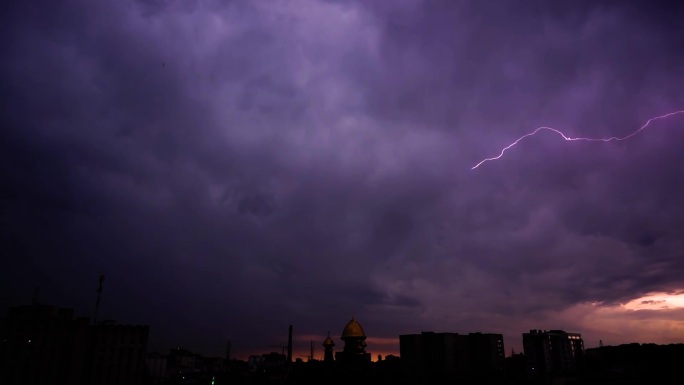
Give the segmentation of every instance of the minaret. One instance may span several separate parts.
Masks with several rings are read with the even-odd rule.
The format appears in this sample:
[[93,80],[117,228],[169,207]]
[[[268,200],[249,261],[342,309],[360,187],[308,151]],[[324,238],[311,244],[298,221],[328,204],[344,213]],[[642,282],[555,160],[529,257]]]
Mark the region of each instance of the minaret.
[[334,362],[333,349],[333,348],[335,344],[333,340],[330,336],[330,332],[328,332],[328,334],[327,338],[323,341],[324,353],[324,362],[332,364]]

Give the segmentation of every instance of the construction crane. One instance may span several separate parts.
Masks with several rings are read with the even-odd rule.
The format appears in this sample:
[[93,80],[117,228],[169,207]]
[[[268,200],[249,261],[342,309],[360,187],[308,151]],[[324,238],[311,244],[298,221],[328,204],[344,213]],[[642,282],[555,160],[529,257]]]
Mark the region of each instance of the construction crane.
[[314,360],[314,341],[310,341],[310,354],[308,355],[299,355],[299,357],[303,357],[308,358],[306,359],[310,361]]

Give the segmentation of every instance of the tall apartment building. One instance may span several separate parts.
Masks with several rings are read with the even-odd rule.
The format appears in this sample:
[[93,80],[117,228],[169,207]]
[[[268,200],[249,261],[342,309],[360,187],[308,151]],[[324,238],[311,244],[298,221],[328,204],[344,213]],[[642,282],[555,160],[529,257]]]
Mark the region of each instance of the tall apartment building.
[[558,374],[572,374],[576,373],[582,369],[584,354],[584,348],[583,341],[580,333],[568,333],[562,330],[540,330],[534,329],[527,333],[523,333],[523,343],[527,374],[533,375]]
[[146,362],[149,327],[145,325],[132,325],[118,324],[113,321],[106,321],[91,326],[89,336],[89,356],[86,360],[86,369],[84,375],[88,384],[99,385],[112,385],[125,384],[134,385],[143,383],[147,370]]
[[120,384],[135,385],[142,384],[146,370],[145,360],[147,352],[148,326],[118,325],[112,322],[104,322],[93,326],[88,318],[74,318],[74,310],[36,303],[30,305],[10,308],[6,318],[0,319],[0,384],[45,385],[97,385]]
[[503,338],[501,334],[472,333],[468,334],[423,332],[419,334],[400,335],[400,353],[402,364],[410,373],[424,377],[432,377],[449,378],[476,375],[496,375],[502,372],[505,358]]
[[33,305],[10,308],[6,317],[0,320],[0,384],[32,384],[80,385],[86,354],[89,323],[89,319],[74,319],[74,311],[71,309],[34,303]]

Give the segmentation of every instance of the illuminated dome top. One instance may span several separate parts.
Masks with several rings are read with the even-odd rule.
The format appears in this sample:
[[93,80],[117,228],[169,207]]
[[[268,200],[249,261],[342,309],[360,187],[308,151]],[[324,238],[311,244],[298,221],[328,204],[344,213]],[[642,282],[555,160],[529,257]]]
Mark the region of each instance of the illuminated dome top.
[[343,340],[347,338],[360,338],[365,339],[366,337],[365,333],[361,325],[352,317],[352,318],[346,325],[343,330],[341,337]]

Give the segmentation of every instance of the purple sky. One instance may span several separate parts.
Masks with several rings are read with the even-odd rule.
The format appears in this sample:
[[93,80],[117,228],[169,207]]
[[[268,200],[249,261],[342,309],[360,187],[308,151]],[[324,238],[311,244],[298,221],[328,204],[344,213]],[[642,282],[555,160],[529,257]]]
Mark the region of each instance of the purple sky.
[[1,7],[0,242],[5,265],[0,271],[0,306],[28,304],[37,285],[43,302],[74,308],[80,315],[92,315],[99,273],[106,274],[99,318],[151,325],[150,350],[180,346],[207,355],[223,355],[226,340],[231,340],[235,357],[267,352],[286,342],[288,325],[293,324],[296,350],[304,355],[313,339],[318,350],[328,330],[336,340],[353,313],[369,335],[368,352],[398,354],[398,335],[426,331],[503,333],[507,353],[522,350],[522,333],[534,329],[559,329],[582,333],[587,347],[630,342],[684,342],[684,301],[640,310],[626,305],[651,293],[684,292],[684,113],[656,123],[628,141],[607,143],[567,142],[547,130],[525,140],[499,160],[469,168],[540,125],[552,126],[571,136],[603,137],[628,135],[650,118],[684,108],[684,15],[678,1],[263,1],[11,1]]

